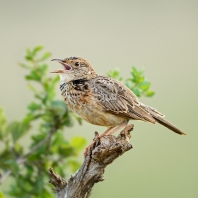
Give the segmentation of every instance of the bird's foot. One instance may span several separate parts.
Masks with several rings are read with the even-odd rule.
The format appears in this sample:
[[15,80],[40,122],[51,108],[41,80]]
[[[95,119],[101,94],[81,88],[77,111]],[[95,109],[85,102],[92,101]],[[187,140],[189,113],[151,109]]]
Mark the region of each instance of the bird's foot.
[[98,139],[102,137],[101,134],[100,136],[98,132],[95,132],[95,136],[92,143],[85,149],[84,156],[85,157],[89,154],[91,149],[94,147],[98,140]]
[[127,126],[128,122],[129,121],[126,121],[121,124],[115,127],[111,127],[106,130],[105,132],[100,135],[99,136],[98,132],[95,132],[95,137],[92,143],[85,149],[84,156],[85,158],[90,152],[90,148],[91,150],[93,146],[94,147],[98,140],[99,139],[105,136],[106,135],[111,135],[120,129]]

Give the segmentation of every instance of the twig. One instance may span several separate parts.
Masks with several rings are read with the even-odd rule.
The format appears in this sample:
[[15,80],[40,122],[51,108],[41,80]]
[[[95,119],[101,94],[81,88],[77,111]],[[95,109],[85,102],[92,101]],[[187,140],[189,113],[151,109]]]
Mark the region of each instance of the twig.
[[90,148],[88,155],[85,157],[84,162],[80,169],[73,175],[71,177],[68,182],[62,178],[50,168],[49,170],[51,178],[50,181],[55,187],[55,191],[57,192],[57,198],[88,198],[95,183],[99,182],[104,180],[104,173],[106,166],[110,164],[117,158],[133,147],[129,142],[130,137],[130,132],[133,128],[133,125],[129,125],[116,137],[111,135],[102,137],[103,138],[99,138],[96,132],[96,142],[94,146]]

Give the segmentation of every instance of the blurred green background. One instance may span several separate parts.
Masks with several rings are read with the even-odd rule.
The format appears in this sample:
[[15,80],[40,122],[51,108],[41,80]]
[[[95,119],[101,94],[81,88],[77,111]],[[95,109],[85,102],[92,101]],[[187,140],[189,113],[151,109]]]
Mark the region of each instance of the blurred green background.
[[[123,76],[127,77],[132,65],[145,70],[145,74],[152,83],[152,89],[156,91],[156,95],[152,98],[141,98],[142,102],[154,107],[167,116],[165,117],[187,133],[185,137],[174,134],[164,127],[141,122],[134,122],[135,126],[131,141],[134,148],[116,161],[106,169],[105,181],[97,184],[93,190],[92,198],[106,197],[167,198],[181,198],[198,197],[198,133],[196,128],[198,92],[197,88],[198,80],[197,76],[198,68],[198,1],[125,1],[90,1],[54,1],[50,0],[36,1],[6,1],[0,0],[0,41],[1,45],[0,50],[1,57],[0,62],[0,106],[5,107],[5,112],[10,121],[22,118],[26,111],[26,104],[32,99],[32,94],[28,90],[24,77],[25,71],[18,67],[17,63],[23,59],[25,48],[41,44],[52,53],[52,58],[63,58],[71,56],[79,56],[88,59],[98,73],[104,74],[115,67],[119,67]],[[82,126],[77,125],[64,133],[69,139],[76,135],[84,136],[91,142],[95,130],[102,132],[105,128],[92,125],[84,122]],[[56,69],[59,65],[49,62],[50,70]],[[2,190],[6,189],[9,183],[5,182],[0,188]],[[60,100],[59,88],[57,86],[57,95]]]

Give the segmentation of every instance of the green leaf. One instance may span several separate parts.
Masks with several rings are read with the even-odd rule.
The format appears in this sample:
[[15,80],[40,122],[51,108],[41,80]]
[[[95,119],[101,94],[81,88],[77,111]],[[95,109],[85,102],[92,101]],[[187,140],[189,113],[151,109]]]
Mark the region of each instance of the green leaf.
[[40,51],[43,49],[43,46],[36,46],[33,50],[32,55],[34,56]]
[[35,93],[35,98],[36,98],[42,101],[44,100],[43,97],[42,93],[37,93],[36,95]]
[[85,138],[81,137],[75,137],[71,140],[71,144],[74,148],[75,146],[76,151],[78,152],[85,148],[87,142]]
[[42,133],[41,133],[34,135],[31,137],[33,141],[33,145],[32,143],[31,148],[37,144],[39,142],[45,138],[47,134],[48,133],[44,132]]
[[61,117],[64,115],[67,110],[68,112],[66,104],[65,105],[64,101],[61,101],[55,100],[51,102],[51,109],[57,113],[57,115],[59,115]]
[[8,133],[6,133],[6,121],[7,123],[6,118],[4,114],[4,110],[0,108],[0,140],[2,140],[6,137]]
[[140,91],[136,86],[133,90],[134,94],[138,97],[142,96],[141,95],[141,92]]
[[71,156],[75,154],[74,149],[69,143],[65,143],[60,145],[59,144],[58,151],[59,155],[61,155],[63,157],[67,157]]
[[30,124],[30,122],[41,117],[43,115],[41,114],[34,114],[30,113],[28,114],[27,114],[25,118],[24,118],[22,122],[27,123],[25,124]]
[[15,152],[19,155],[22,155],[23,153],[23,148],[20,144],[16,143],[14,144],[14,148]]
[[26,167],[27,177],[31,177],[34,173],[34,168],[33,167],[35,166],[29,165],[27,162]]
[[32,54],[31,50],[29,49],[31,48],[27,48],[26,51],[27,56],[28,55]]
[[0,191],[0,198],[5,198],[4,194]]
[[155,94],[155,92],[150,90],[146,92],[146,96],[151,97]]
[[5,131],[6,123],[6,118],[4,112],[4,111],[1,107],[0,110],[0,129],[4,129]]
[[[50,190],[46,188],[44,188],[41,194],[42,194],[43,197],[48,198],[54,198],[54,196],[51,192],[51,188]],[[40,198],[39,196],[38,198]]]
[[41,193],[44,187],[43,179],[43,175],[38,175],[36,180],[34,184],[33,191],[34,192],[37,194],[43,194]]
[[9,124],[7,129],[9,133],[11,133],[14,143],[18,138],[17,137],[18,130],[20,123],[16,121],[13,122]]
[[126,79],[125,81],[125,85],[131,90],[133,91],[134,84],[131,79]]
[[41,66],[37,68],[38,75],[40,75],[42,77],[46,74],[48,67],[46,64],[45,64],[41,65]]
[[140,83],[144,81],[143,71],[139,71],[134,67],[132,67],[132,72],[131,73],[132,77],[132,81],[136,84]]
[[41,109],[41,105],[34,102],[33,102],[28,105],[28,109],[31,111],[40,110]]
[[28,83],[28,88],[32,91],[36,93],[38,91],[36,89],[32,84]]
[[39,74],[39,70],[37,67],[34,71],[33,69],[30,74],[25,76],[26,80],[32,80],[39,81],[39,83],[41,79],[41,75]]
[[51,79],[53,87],[54,86],[55,86],[57,82],[59,82],[60,77],[58,76],[60,75],[56,75],[55,77]]
[[150,82],[145,81],[139,84],[140,89],[144,90],[142,91],[147,91],[148,90],[150,86]]
[[115,69],[108,72],[107,75],[110,77],[115,79],[116,80],[122,81],[122,76],[121,78],[119,68],[115,68]]
[[8,159],[10,160],[6,160],[4,163],[8,165],[9,165],[9,167],[12,171],[14,174],[18,175],[19,173],[19,166],[16,161],[15,159]]
[[59,145],[63,144],[65,142],[63,134],[59,132],[58,131],[55,135],[54,133],[54,139],[53,139],[51,144],[51,148],[50,148],[53,153],[57,153],[59,148]]
[[19,67],[20,66],[27,69],[28,67],[29,69],[29,66],[23,63],[19,63]]
[[[72,154],[73,153],[73,149],[71,143],[70,145],[69,141],[65,140],[65,138],[62,132],[58,131],[54,134],[54,139],[52,141],[50,150],[54,153],[56,153],[60,151],[60,150],[59,150],[61,146],[61,150],[63,150],[64,153],[64,148],[66,148],[66,150],[72,150]],[[67,153],[66,155],[68,155]]]
[[72,172],[76,172],[80,167],[81,164],[75,160],[73,159],[69,159],[67,163],[67,165],[71,168]]
[[78,123],[78,124],[82,125],[83,121],[83,119],[75,113],[71,111],[70,114],[71,116],[75,118],[75,119]]
[[[4,159],[0,161],[2,164],[1,165],[7,160],[11,158],[13,158],[13,156],[9,145],[8,147],[7,147],[3,149],[1,149],[1,153],[0,155],[1,159]],[[1,166],[0,166],[1,169],[3,167]]]
[[43,61],[47,59],[51,56],[51,53],[49,52],[48,52],[44,53],[44,54],[40,60],[41,61]]
[[33,60],[33,59],[32,55],[27,55],[25,56],[26,60],[31,61],[29,60]]
[[8,125],[8,131],[12,134],[12,138],[14,143],[20,138],[30,129],[30,125],[29,122],[19,122],[15,121]]
[[59,76],[55,76],[57,77],[50,79],[52,78],[48,79],[49,78],[44,79],[43,84],[44,87],[46,92],[47,92],[47,95],[48,101],[52,101],[54,98],[56,94],[56,85],[59,80]]

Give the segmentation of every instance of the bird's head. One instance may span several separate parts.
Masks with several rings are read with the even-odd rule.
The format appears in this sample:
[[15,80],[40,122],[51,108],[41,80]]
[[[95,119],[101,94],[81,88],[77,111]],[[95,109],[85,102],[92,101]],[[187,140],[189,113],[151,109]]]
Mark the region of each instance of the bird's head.
[[88,80],[96,76],[96,73],[87,60],[82,58],[76,57],[69,57],[71,58],[59,59],[52,59],[52,61],[56,61],[63,65],[63,69],[56,70],[51,72],[52,73],[59,73],[61,82],[65,82],[67,83],[75,80],[84,79]]

